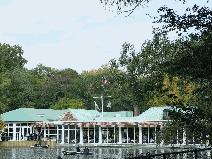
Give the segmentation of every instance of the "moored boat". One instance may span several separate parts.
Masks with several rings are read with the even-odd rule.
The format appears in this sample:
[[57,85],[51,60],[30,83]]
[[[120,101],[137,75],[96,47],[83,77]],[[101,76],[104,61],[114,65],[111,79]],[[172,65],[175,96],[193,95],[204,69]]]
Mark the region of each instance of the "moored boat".
[[90,151],[89,153],[83,152],[69,151],[62,151],[64,155],[92,155],[92,153]]
[[34,146],[30,146],[30,148],[48,148],[50,146],[48,145],[42,145],[44,146],[36,144]]

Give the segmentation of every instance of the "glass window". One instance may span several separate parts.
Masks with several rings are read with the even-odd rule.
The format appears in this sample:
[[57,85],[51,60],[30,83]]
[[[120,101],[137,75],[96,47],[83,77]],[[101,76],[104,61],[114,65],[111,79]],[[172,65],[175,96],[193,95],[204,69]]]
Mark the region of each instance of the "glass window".
[[69,125],[69,129],[75,129],[75,125]]
[[9,128],[9,132],[13,132],[13,128]]

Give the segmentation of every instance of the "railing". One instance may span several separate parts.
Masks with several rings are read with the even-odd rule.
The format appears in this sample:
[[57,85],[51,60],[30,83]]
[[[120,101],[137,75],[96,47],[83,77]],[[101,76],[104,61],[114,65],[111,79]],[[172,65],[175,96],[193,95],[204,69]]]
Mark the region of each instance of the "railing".
[[164,159],[177,158],[178,155],[178,158],[180,154],[181,155],[185,157],[183,158],[193,158],[195,159],[200,158],[202,159],[207,158],[209,157],[205,154],[202,155],[201,152],[208,151],[212,150],[212,148],[205,148],[203,149],[198,149],[188,150],[176,152],[163,153],[157,154],[153,154],[145,155],[141,157],[138,157],[138,154],[137,156],[133,156],[133,154],[130,154],[123,156],[123,159],[142,159],[140,158],[145,159],[155,159],[163,157],[162,158]]

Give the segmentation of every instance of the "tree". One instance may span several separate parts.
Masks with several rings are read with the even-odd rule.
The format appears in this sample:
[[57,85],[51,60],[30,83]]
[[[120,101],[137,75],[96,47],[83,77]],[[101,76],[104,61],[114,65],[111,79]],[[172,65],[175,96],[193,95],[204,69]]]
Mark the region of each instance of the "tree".
[[4,87],[4,91],[2,92],[1,101],[2,104],[5,105],[6,109],[3,111],[9,111],[22,107],[33,107],[35,106],[34,99],[35,94],[34,87],[34,83],[36,83],[36,80],[34,81],[33,77],[28,73],[26,69],[22,69],[16,68],[4,74],[6,79]]
[[36,104],[36,108],[48,108],[52,105],[55,105],[60,99],[65,97],[70,98],[76,98],[77,95],[76,95],[74,87],[75,87],[73,83],[74,79],[75,77],[76,79],[77,74],[75,74],[76,71],[72,71],[75,73],[69,75],[70,71],[58,70],[49,70],[49,72],[53,72],[47,76],[46,75],[38,76],[41,78],[39,88],[37,88],[36,101],[35,99]]
[[81,100],[77,99],[61,98],[57,104],[50,106],[51,109],[60,110],[64,110],[69,108],[74,109],[83,109],[83,102]]
[[14,69],[15,68],[23,68],[24,64],[28,63],[26,59],[22,57],[23,53],[23,51],[21,47],[17,45],[11,46],[8,44],[1,44],[0,42],[0,73],[3,72],[9,71]]
[[[164,71],[173,76],[177,76],[183,79],[190,81],[195,82],[198,87],[196,87],[195,92],[197,100],[193,103],[193,107],[186,107],[181,104],[181,107],[176,109],[170,113],[171,120],[163,131],[164,137],[168,135],[170,138],[170,131],[166,131],[177,127],[185,129],[187,134],[193,134],[194,139],[209,140],[211,146],[212,142],[212,135],[211,133],[212,129],[211,125],[212,115],[212,111],[211,107],[212,99],[211,89],[212,83],[211,73],[212,63],[212,44],[212,29],[211,25],[212,21],[212,10],[207,7],[199,8],[196,4],[192,9],[188,8],[186,12],[187,14],[180,16],[176,14],[173,10],[166,7],[159,8],[159,12],[164,12],[156,22],[163,22],[167,23],[160,32],[160,34],[166,33],[169,31],[178,30],[182,30],[186,31],[191,28],[195,28],[196,32],[185,37],[177,40],[179,47],[175,52],[170,52],[170,56],[164,60],[164,62],[160,64]],[[198,129],[194,128],[198,127]]]
[[[130,16],[134,11],[136,9],[140,7],[144,7],[146,5],[151,1],[149,0],[100,0],[100,1],[106,8],[108,5],[109,10],[111,10],[113,6],[117,6],[117,13],[120,14],[124,12],[126,12],[129,14],[126,16]],[[187,2],[185,1],[187,0],[180,0],[178,1],[183,1],[183,3]],[[124,9],[126,8],[131,8],[129,9]]]
[[0,133],[2,133],[2,132],[6,126],[6,125],[0,117]]
[[195,84],[191,82],[190,83],[184,80],[180,80],[178,77],[174,77],[170,80],[167,74],[166,73],[164,80],[162,90],[160,93],[156,91],[151,92],[151,96],[149,102],[148,100],[148,105],[153,106],[187,106],[192,104],[190,103],[194,101],[196,96],[195,95],[193,92],[195,89]]

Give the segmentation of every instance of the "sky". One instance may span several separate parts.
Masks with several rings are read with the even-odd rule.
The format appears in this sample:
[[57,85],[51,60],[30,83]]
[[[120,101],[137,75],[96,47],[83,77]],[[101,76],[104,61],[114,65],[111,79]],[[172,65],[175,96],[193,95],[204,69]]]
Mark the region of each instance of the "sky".
[[[152,33],[152,26],[158,26],[162,24],[153,24],[153,19],[146,15],[146,13],[156,17],[158,8],[165,5],[178,11],[178,13],[183,14],[186,8],[192,6],[196,3],[201,6],[205,5],[212,8],[212,2],[206,3],[206,0],[188,0],[184,5],[182,1],[168,0],[153,0],[145,6],[143,7],[136,8],[130,16],[126,16],[130,13],[124,12],[118,15],[116,11],[116,6],[110,8],[101,4],[100,0],[82,0],[78,1],[74,0],[1,0],[0,3],[1,27],[0,32],[0,43],[6,43],[12,45],[20,45],[24,51],[23,57],[29,62],[24,66],[28,69],[34,69],[38,64],[57,69],[61,69],[70,68],[80,73],[85,70],[86,71],[101,68],[102,65],[106,64],[112,59],[119,59],[122,46],[125,42],[129,42],[135,46],[135,50],[138,51],[145,40],[151,40],[153,36]],[[132,9],[132,7],[122,9],[128,11],[126,10]]]

